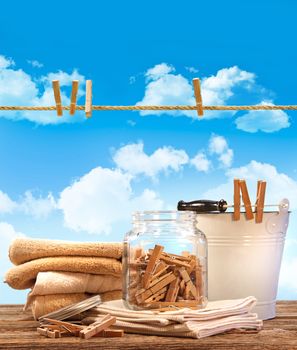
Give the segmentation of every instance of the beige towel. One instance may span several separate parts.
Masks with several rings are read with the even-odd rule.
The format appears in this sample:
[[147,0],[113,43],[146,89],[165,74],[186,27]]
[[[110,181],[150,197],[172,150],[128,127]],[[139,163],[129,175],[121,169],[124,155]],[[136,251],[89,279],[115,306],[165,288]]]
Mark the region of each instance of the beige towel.
[[95,321],[104,314],[109,314],[116,316],[117,320],[114,328],[124,329],[128,333],[182,337],[201,338],[212,335],[217,334],[234,329],[242,328],[260,330],[262,326],[262,321],[258,319],[257,315],[250,312],[256,302],[256,298],[252,297],[248,297],[243,299],[209,302],[207,308],[199,310],[193,310],[185,308],[174,311],[158,313],[154,311],[138,311],[128,310],[121,301],[115,301],[99,305],[95,308],[85,313],[89,316],[82,320],[84,324],[89,324]]
[[122,243],[112,243],[82,242],[73,242],[54,240],[22,238],[17,238],[12,243],[9,249],[9,255],[11,262],[17,265],[36,259],[45,257],[68,256],[78,256],[101,257],[106,257],[120,259],[122,255]]
[[126,333],[130,333],[150,335],[170,336],[192,338],[202,338],[213,335],[236,329],[253,329],[259,331],[262,327],[262,321],[257,318],[257,314],[245,314],[236,316],[228,317],[206,321],[194,322],[188,321],[181,324],[170,324],[166,326],[155,325],[147,323],[140,324],[136,323],[121,321],[117,319],[115,326],[112,328],[119,329],[123,329]]
[[109,275],[99,275],[83,273],[50,271],[48,272],[39,272],[34,286],[30,294],[31,296],[38,295],[60,294],[67,293],[83,293],[98,294],[110,291],[122,289],[122,277],[116,277]]
[[[65,293],[66,294],[57,294],[51,295],[35,296],[29,299],[25,307],[27,309],[31,305],[33,315],[36,320],[41,316],[46,314],[57,310],[64,307],[81,301],[86,299],[92,295],[84,293],[69,294]],[[121,289],[116,291],[112,291],[100,294],[101,300],[104,302],[121,298],[122,294]]]
[[36,259],[17,266],[12,267],[5,275],[5,282],[15,289],[25,289],[33,287],[38,273],[45,271],[58,271],[79,272],[95,274],[111,275],[117,277],[121,276],[122,269],[121,262],[118,260],[110,258],[97,257],[63,256],[65,257],[52,257]]

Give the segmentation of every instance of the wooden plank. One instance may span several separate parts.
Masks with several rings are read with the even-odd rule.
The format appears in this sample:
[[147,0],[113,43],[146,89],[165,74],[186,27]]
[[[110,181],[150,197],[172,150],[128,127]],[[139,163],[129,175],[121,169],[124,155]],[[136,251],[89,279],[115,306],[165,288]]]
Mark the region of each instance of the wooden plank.
[[[109,350],[124,349],[135,350],[139,349],[146,350],[152,349],[161,350],[167,349],[172,350],[213,350],[217,349],[224,350],[297,350],[297,344],[296,340],[297,332],[297,301],[277,301],[277,316],[275,319],[264,321],[264,329],[256,334],[246,332],[242,333],[234,332],[230,332],[201,339],[191,339],[125,334],[125,337],[111,338],[93,337],[86,341],[79,338],[69,337],[54,339],[41,337],[36,330],[38,322],[34,321],[30,311],[23,312],[21,305],[0,305],[0,350],[32,350],[64,350],[69,349],[73,350],[86,349],[104,349]],[[23,319],[31,319],[29,328],[28,322]],[[16,319],[12,320],[10,318],[13,313]],[[6,324],[7,319],[9,323]]]

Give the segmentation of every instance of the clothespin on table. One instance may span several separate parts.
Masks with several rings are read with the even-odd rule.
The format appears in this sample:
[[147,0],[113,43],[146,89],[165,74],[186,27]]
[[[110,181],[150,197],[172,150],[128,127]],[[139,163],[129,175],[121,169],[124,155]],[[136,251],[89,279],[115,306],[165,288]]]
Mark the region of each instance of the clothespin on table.
[[53,80],[52,82],[53,92],[54,90],[54,95],[56,106],[57,115],[60,116],[64,115],[63,114],[61,99],[60,89],[59,80]]
[[72,89],[71,94],[70,109],[69,114],[72,115],[74,115],[75,114],[76,106],[77,97],[79,82],[78,80],[74,80],[73,82],[72,80]]
[[263,219],[263,214],[265,197],[266,187],[266,181],[262,181],[260,179],[257,183],[257,198],[255,208],[256,216],[256,220],[255,218],[256,223],[261,223]]
[[114,317],[109,314],[107,314],[99,321],[89,325],[89,326],[84,329],[80,331],[80,337],[84,339],[88,339],[101,332],[107,329],[116,322],[116,317]]
[[202,101],[201,90],[200,81],[198,78],[194,78],[192,81],[193,83],[195,99],[196,99],[197,111],[198,116],[201,117],[203,116],[203,108]]
[[87,118],[91,117],[92,113],[92,80],[86,80],[86,92],[85,109],[85,113]]
[[240,188],[239,179],[234,179],[234,207],[233,220],[236,221],[240,220],[240,207],[241,203],[240,192]]
[[239,182],[242,195],[243,202],[245,207],[245,211],[246,219],[248,220],[252,220],[254,217],[251,205],[250,197],[249,196],[246,183],[245,180],[240,180]]

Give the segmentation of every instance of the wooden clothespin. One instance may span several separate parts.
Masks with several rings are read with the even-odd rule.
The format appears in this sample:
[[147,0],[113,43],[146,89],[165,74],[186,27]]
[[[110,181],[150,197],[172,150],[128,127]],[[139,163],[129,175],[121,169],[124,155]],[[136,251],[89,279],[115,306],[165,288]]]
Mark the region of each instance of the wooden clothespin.
[[234,179],[234,207],[233,220],[236,221],[240,220],[240,207],[241,203],[240,196],[240,188],[239,179]]
[[92,80],[86,80],[86,92],[85,109],[85,113],[87,118],[91,117],[92,115]]
[[107,338],[116,337],[120,337],[124,336],[124,330],[118,329],[120,330],[107,329],[102,331],[97,334],[94,335],[94,337],[103,337]]
[[198,78],[194,78],[192,81],[193,83],[195,99],[196,99],[197,113],[199,117],[202,117],[203,115],[203,108],[202,101],[201,90],[200,81]]
[[75,114],[76,106],[77,97],[79,82],[78,80],[75,80],[73,81],[72,82],[71,98],[70,105],[70,109],[69,113],[70,115],[74,115]]
[[177,297],[180,286],[180,280],[178,277],[170,283],[166,294],[165,301],[168,302],[175,302]]
[[257,197],[255,209],[256,215],[255,222],[257,223],[261,223],[263,219],[263,214],[265,198],[266,186],[266,181],[261,181],[260,179],[257,183]]
[[84,329],[80,331],[80,337],[84,339],[88,339],[101,332],[107,329],[116,322],[116,317],[114,317],[109,314],[108,314],[101,319],[101,320],[89,325],[89,326]]
[[178,270],[181,276],[185,282],[187,288],[188,285],[189,290],[194,297],[196,298],[197,292],[195,287],[189,275],[185,269],[183,268],[181,268]]
[[156,244],[151,255],[146,269],[143,278],[143,284],[144,288],[147,288],[150,282],[150,278],[152,274],[156,264],[158,262],[164,247]]
[[57,80],[53,80],[52,82],[53,92],[54,90],[54,95],[56,106],[57,115],[60,116],[64,115],[63,114],[61,99],[60,86],[59,81]]
[[239,182],[242,195],[243,202],[245,207],[245,211],[246,219],[248,220],[252,220],[254,217],[251,205],[250,197],[249,196],[246,183],[245,180],[240,180]]

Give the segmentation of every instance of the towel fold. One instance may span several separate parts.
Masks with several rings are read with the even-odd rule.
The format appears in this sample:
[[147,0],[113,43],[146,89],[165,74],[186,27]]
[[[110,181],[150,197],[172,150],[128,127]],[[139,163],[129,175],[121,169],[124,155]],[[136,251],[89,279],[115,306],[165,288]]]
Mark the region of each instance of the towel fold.
[[262,321],[257,318],[257,314],[252,314],[248,313],[243,315],[230,317],[226,317],[216,320],[193,322],[188,321],[180,324],[170,324],[166,326],[152,325],[147,323],[137,324],[139,323],[126,322],[118,320],[113,328],[118,329],[122,329],[127,333],[131,333],[151,335],[170,336],[192,338],[201,338],[221,333],[235,329],[239,329],[243,328],[260,330],[262,326]]
[[117,277],[121,276],[122,269],[121,262],[115,259],[100,257],[62,256],[60,257],[51,257],[36,259],[17,266],[12,267],[5,275],[5,282],[15,289],[24,289],[31,288],[34,284],[38,273],[45,271],[55,271],[78,272],[95,274],[116,276]]
[[[93,295],[85,293],[77,293],[69,294],[65,293],[63,294],[42,295],[32,296],[28,295],[28,299],[24,309],[26,310],[31,306],[33,316],[36,320],[43,315],[52,312],[69,305],[79,302],[88,298]],[[111,291],[100,294],[101,300],[104,302],[121,298],[122,294],[122,290],[118,290],[114,291]]]
[[38,295],[63,294],[64,293],[82,293],[99,294],[110,291],[122,289],[122,277],[117,277],[110,275],[98,275],[85,273],[49,271],[47,272],[39,272],[37,276],[35,284],[30,294],[31,296]]
[[262,326],[262,321],[258,319],[257,315],[250,312],[256,302],[256,298],[252,297],[248,297],[244,299],[209,302],[205,309],[198,310],[194,310],[186,308],[168,312],[156,313],[156,311],[138,311],[128,310],[120,300],[102,304],[87,312],[88,317],[83,319],[83,323],[90,324],[103,314],[110,314],[117,317],[116,324],[112,327],[123,329],[128,333],[183,337],[200,338],[239,328],[252,329],[260,330]]
[[36,239],[26,238],[17,238],[12,243],[9,249],[9,255],[11,262],[17,265],[36,259],[47,257],[68,256],[104,257],[120,259],[122,255],[122,243],[116,243],[78,242],[70,242],[59,240]]

